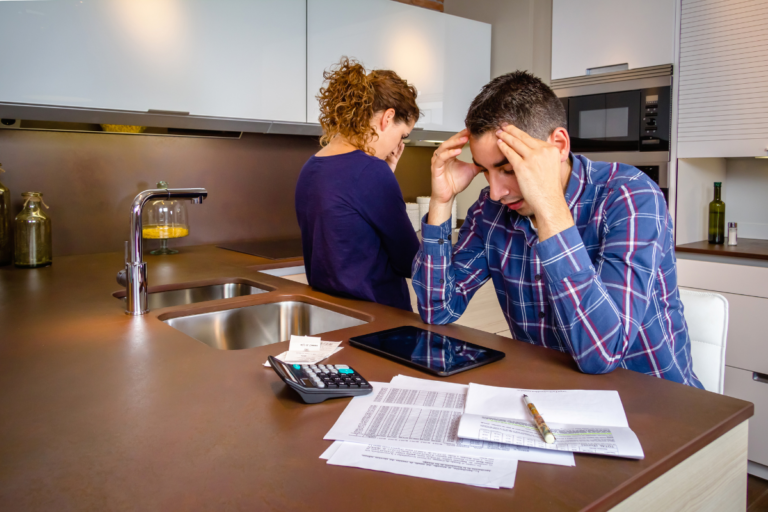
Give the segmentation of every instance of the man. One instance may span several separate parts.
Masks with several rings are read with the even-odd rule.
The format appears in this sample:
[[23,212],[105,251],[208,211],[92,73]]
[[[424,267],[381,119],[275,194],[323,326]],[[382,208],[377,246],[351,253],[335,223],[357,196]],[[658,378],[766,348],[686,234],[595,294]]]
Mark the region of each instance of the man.
[[[638,169],[624,164],[596,162],[571,154],[564,109],[550,88],[529,73],[517,71],[492,80],[473,101],[466,118],[466,129],[450,138],[437,149],[432,160],[432,191],[429,214],[422,220],[423,243],[414,261],[413,281],[423,321],[440,325],[458,320],[473,295],[490,277],[514,338],[571,354],[582,372],[594,374],[605,373],[619,367],[702,388],[692,369],[690,342],[678,292],[672,226],[664,198],[657,185]],[[456,196],[482,171],[489,184],[468,212],[456,246],[452,249],[450,223],[451,207]],[[468,140],[475,165],[456,159]]]

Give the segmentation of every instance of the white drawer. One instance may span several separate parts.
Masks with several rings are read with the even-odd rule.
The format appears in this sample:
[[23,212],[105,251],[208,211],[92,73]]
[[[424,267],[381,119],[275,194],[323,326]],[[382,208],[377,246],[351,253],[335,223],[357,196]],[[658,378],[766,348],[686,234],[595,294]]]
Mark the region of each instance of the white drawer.
[[678,286],[721,292],[725,292],[758,297],[768,298],[768,268],[742,265],[736,265],[678,258],[677,262],[678,280]]
[[[765,323],[768,318],[768,299],[725,293],[721,293],[729,301],[729,321],[726,352],[726,365],[752,371],[768,374],[768,339]],[[764,391],[768,394],[768,385]]]
[[749,449],[748,456],[749,460],[768,466],[768,427],[768,381],[762,382],[753,379],[753,372],[743,370],[726,366],[725,372],[724,395],[752,402],[755,409],[755,414],[749,421]]

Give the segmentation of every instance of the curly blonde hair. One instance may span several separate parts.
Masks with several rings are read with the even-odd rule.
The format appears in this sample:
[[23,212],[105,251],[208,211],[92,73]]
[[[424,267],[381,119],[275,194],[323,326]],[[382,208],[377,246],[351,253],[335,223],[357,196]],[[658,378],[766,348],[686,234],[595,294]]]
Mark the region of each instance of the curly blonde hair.
[[323,132],[320,142],[322,146],[326,145],[337,135],[341,135],[355,147],[373,156],[373,150],[368,144],[378,136],[370,122],[376,113],[391,108],[395,110],[394,121],[409,123],[420,118],[420,110],[416,103],[417,92],[414,86],[399,77],[395,72],[388,70],[374,70],[367,74],[364,66],[354,59],[343,57],[340,62],[324,72],[323,76],[325,81],[317,96],[320,106],[320,115],[319,119]]

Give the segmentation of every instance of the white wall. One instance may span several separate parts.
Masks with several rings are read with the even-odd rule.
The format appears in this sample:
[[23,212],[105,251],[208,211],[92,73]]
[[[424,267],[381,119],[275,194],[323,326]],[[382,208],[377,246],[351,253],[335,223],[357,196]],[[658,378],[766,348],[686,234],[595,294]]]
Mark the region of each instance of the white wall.
[[726,160],[719,158],[704,158],[700,159],[678,159],[677,186],[676,244],[684,244],[708,239],[708,205],[713,200],[714,192],[714,182],[722,182],[722,198],[726,203],[726,220],[728,220],[728,202],[727,197],[729,185],[726,181]]
[[738,222],[738,233],[740,237],[768,240],[768,160],[751,158],[731,158],[726,160],[726,187],[723,200],[726,204],[726,222]]
[[630,69],[673,63],[675,0],[553,0],[552,15],[552,80],[585,75],[588,68],[628,63]]

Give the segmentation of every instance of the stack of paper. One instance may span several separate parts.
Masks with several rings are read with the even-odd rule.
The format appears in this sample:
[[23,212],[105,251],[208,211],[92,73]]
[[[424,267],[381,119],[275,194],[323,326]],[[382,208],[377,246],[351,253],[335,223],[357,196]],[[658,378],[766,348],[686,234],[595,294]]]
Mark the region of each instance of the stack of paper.
[[[527,390],[470,384],[464,413],[459,424],[458,434],[460,438],[507,443],[549,450],[590,453],[640,459],[645,457],[637,436],[629,427],[622,403],[617,391],[566,390]],[[527,395],[547,424],[556,438],[555,444],[545,444],[523,400],[523,394]]]
[[399,376],[388,384],[371,382],[373,390],[371,394],[354,398],[324,439],[337,441],[321,457],[327,459],[329,464],[356,467],[492,488],[513,488],[518,460],[570,466],[575,465],[572,453],[546,450],[482,440],[460,440],[457,433],[467,396],[468,386]]
[[[336,342],[322,341],[320,337],[298,336],[292,335],[289,344],[289,350],[274,357],[287,364],[315,364],[342,350],[339,346],[342,342]],[[268,360],[263,366],[270,366]]]

